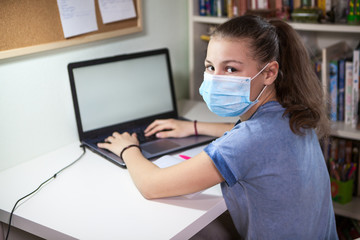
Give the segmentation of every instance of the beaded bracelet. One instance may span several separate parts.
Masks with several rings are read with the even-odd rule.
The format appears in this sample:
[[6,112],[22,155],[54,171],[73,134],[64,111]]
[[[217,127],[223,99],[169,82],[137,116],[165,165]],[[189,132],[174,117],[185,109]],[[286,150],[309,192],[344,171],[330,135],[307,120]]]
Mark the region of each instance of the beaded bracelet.
[[131,145],[126,146],[128,147],[123,148],[123,149],[120,154],[120,158],[123,159],[122,156],[125,150],[126,150],[132,147],[137,147],[141,152],[141,150],[140,146],[135,144],[131,144]]

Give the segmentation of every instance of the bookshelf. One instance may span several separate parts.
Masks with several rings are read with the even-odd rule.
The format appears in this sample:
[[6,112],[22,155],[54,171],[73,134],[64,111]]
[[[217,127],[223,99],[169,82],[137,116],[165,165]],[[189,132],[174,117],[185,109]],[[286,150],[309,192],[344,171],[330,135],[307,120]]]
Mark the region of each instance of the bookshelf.
[[[207,45],[207,41],[201,40],[200,36],[204,34],[208,34],[209,27],[220,24],[228,20],[226,17],[219,17],[199,16],[199,12],[198,1],[194,0],[188,0],[189,12],[189,69],[190,73],[189,90],[190,99],[195,100],[202,100],[202,99],[198,92],[200,86],[203,78],[204,66],[204,60],[206,55]],[[360,39],[360,26],[340,24],[323,24],[301,23],[290,22],[290,25],[303,37],[308,41],[316,41],[316,42],[320,49],[324,48],[340,41],[345,41],[350,47],[354,48]],[[343,205],[334,202],[334,210],[336,214],[343,216],[360,220],[360,197],[355,197],[350,203]],[[333,123],[331,135],[333,136],[355,140],[360,140],[360,131],[352,128],[340,122]]]
[[333,202],[334,210],[335,214],[340,215],[346,217],[355,219],[360,220],[360,198],[358,197],[357,197],[352,200],[352,201],[348,203],[343,205],[335,202]]
[[[332,136],[342,138],[354,140],[360,140],[360,131],[355,129],[348,125],[344,124],[344,122],[333,122],[332,125],[332,129],[331,134]],[[360,204],[359,206],[359,211],[360,209]]]
[[[360,33],[360,26],[351,25],[343,24],[320,24],[306,23],[302,23],[290,22],[290,24],[294,29],[302,31],[326,32],[341,33]],[[193,21],[194,23],[215,24],[219,24],[223,23],[228,20],[228,18],[222,17],[218,17],[198,16],[194,15],[193,17]]]

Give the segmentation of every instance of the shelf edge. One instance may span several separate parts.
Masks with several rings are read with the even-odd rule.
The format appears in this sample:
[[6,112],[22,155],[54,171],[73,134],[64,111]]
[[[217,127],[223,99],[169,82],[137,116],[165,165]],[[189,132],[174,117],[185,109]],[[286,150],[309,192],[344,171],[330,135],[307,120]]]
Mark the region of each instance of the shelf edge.
[[[325,32],[343,33],[347,33],[360,34],[360,26],[358,25],[336,24],[324,24],[318,23],[320,24],[312,23],[304,23],[288,22],[295,30],[304,31]],[[201,16],[197,16],[195,15],[191,17],[193,22],[209,24],[221,24],[227,21],[230,18],[223,17]]]

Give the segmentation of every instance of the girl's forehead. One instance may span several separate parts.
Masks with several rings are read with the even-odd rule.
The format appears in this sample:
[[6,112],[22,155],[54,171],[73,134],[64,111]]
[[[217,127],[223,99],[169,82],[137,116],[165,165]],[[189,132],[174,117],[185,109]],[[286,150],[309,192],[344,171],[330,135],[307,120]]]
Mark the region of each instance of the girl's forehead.
[[242,47],[249,47],[251,42],[251,39],[245,38],[240,38],[228,37],[212,36],[210,40],[210,43],[213,42],[225,44],[232,45],[236,45]]
[[251,57],[251,52],[250,50],[248,41],[245,39],[232,39],[215,37],[211,39],[208,46],[207,57],[212,59],[215,60],[215,59],[220,61],[223,60],[227,60],[231,59],[243,62]]

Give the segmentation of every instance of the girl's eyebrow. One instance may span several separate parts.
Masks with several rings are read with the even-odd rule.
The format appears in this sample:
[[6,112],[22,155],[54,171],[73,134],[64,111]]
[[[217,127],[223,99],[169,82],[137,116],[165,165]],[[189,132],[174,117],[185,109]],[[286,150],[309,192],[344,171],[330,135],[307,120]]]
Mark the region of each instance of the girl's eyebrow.
[[[243,62],[236,60],[226,60],[222,62],[223,64],[234,63],[241,64],[245,64]],[[208,63],[212,64],[212,62],[211,61],[206,59],[205,62]]]
[[238,60],[225,60],[227,61],[225,61],[221,62],[226,64],[229,63],[245,64],[244,63]]

